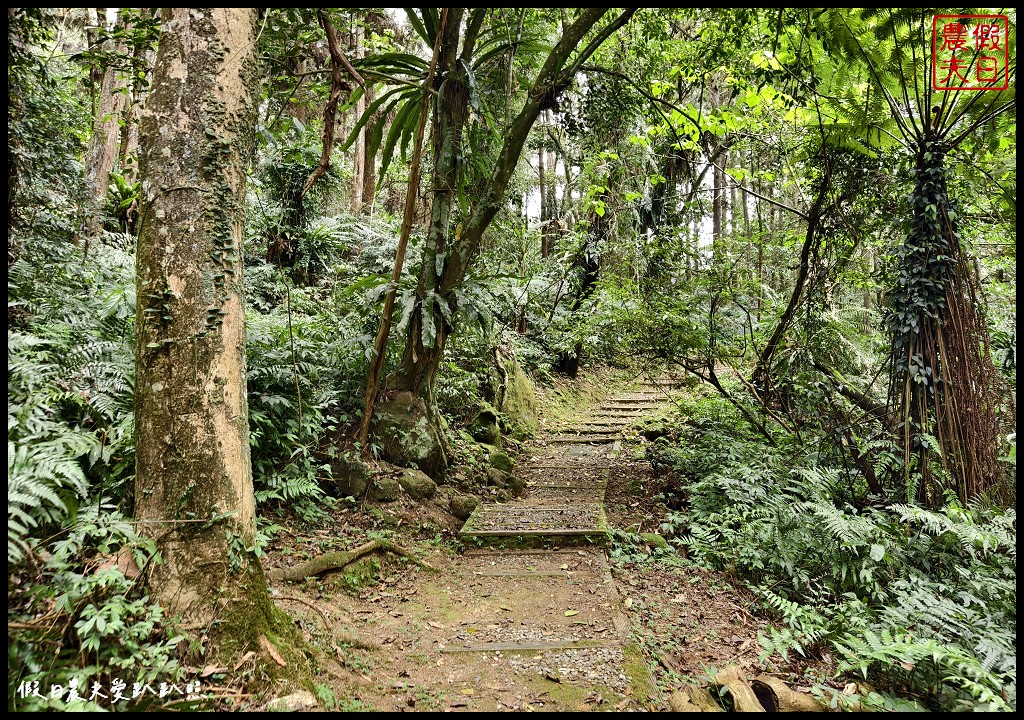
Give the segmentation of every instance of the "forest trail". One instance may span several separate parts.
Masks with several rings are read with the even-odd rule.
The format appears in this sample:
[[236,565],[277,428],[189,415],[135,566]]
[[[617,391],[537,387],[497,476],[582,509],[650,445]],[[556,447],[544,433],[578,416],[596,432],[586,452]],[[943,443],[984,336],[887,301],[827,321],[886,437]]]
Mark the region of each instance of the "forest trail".
[[409,711],[452,710],[489,711],[666,710],[643,654],[631,639],[630,622],[624,609],[631,606],[619,593],[605,549],[611,539],[604,509],[605,492],[617,469],[623,430],[648,418],[667,400],[666,388],[649,384],[638,391],[616,395],[593,410],[537,438],[527,453],[520,456],[516,474],[527,482],[523,496],[510,502],[481,504],[460,531],[466,553],[426,559],[440,570],[436,575],[414,567],[401,575],[387,577],[379,590],[342,609],[332,604],[326,608],[360,639],[372,638],[367,655],[342,643],[334,673],[343,684],[335,688],[358,704],[341,708]]

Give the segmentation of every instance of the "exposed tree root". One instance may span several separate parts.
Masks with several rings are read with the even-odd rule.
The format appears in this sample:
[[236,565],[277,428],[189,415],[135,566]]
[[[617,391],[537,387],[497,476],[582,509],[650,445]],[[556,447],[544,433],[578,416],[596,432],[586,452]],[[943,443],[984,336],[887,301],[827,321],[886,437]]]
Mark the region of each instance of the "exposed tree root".
[[331,552],[320,555],[293,567],[275,569],[269,572],[268,576],[271,581],[300,581],[307,577],[313,577],[328,571],[341,569],[362,557],[373,552],[380,551],[389,552],[407,558],[417,566],[432,572],[439,572],[436,568],[418,559],[410,550],[385,540],[373,540],[349,551]]

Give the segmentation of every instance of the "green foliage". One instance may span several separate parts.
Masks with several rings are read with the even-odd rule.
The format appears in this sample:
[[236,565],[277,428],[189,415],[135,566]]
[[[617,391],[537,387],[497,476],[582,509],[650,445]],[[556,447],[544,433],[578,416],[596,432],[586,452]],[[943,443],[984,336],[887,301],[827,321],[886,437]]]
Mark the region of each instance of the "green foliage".
[[[112,505],[103,502],[83,507],[47,551],[39,549],[34,564],[15,571],[20,586],[9,596],[9,653],[8,708],[20,710],[102,710],[109,701],[89,700],[94,683],[108,692],[114,680],[126,683],[125,696],[137,709],[152,701],[144,696],[137,703],[131,700],[133,683],[155,684],[178,681],[184,673],[176,658],[176,647],[183,637],[166,633],[163,612],[134,580],[126,576],[123,566],[144,567],[155,560],[155,542],[137,535],[132,525],[124,520]],[[61,686],[66,696],[73,684],[84,699],[74,702],[50,697],[50,687]],[[42,697],[22,697],[17,690],[24,683],[38,683]]]
[[839,672],[855,671],[890,690],[923,698],[929,705],[951,709],[1012,709],[1015,704],[1015,512],[973,505],[965,508],[950,497],[940,511],[912,505],[866,506],[851,491],[847,468],[835,467],[804,461],[791,470],[793,459],[768,451],[758,442],[727,437],[724,432],[735,418],[707,418],[707,403],[699,403],[690,428],[677,450],[661,445],[681,473],[689,503],[689,536],[683,538],[692,559],[711,567],[728,570],[747,580],[782,625],[761,636],[766,656],[776,653],[818,654],[831,645],[841,658]]
[[82,218],[82,201],[88,197],[80,155],[90,127],[89,113],[80,95],[74,92],[75,71],[43,56],[47,44],[53,40],[56,21],[50,8],[15,8],[9,17],[8,72],[8,230],[9,265],[21,250],[39,241],[69,243],[75,236]]
[[115,223],[115,227],[110,229],[125,233],[134,234],[138,215],[138,206],[141,196],[141,181],[130,182],[119,173],[113,172],[110,177],[110,182],[104,211]]
[[44,245],[25,252],[11,270],[9,280],[9,307],[26,315],[23,330],[9,329],[8,430],[9,515],[8,560],[20,560],[31,538],[56,525],[89,494],[109,493],[119,501],[127,500],[133,469],[133,305],[132,258],[122,251],[101,244],[88,262],[72,257],[69,249],[57,248],[55,252],[42,252]]

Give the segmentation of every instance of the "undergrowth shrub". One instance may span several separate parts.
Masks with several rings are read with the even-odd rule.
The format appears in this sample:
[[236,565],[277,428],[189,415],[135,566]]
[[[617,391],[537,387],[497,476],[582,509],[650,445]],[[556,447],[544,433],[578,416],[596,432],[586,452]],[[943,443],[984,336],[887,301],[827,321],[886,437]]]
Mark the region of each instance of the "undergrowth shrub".
[[[157,550],[152,539],[140,537],[113,505],[103,502],[82,507],[69,521],[69,526],[53,543],[13,571],[17,589],[9,593],[9,641],[8,709],[21,711],[80,710],[100,711],[128,705],[136,709],[166,702],[154,696],[161,683],[177,683],[185,672],[176,659],[176,647],[183,637],[166,632],[163,610],[149,598],[135,578],[135,570],[153,560]],[[113,693],[119,686],[124,700],[117,700]]]
[[691,558],[703,565],[730,572],[746,581],[783,625],[760,637],[767,656],[777,653],[820,654],[830,646],[838,659],[838,672],[859,674],[895,695],[908,696],[933,709],[1013,710],[1016,702],[1015,619],[1015,512],[976,502],[965,508],[949,493],[944,507],[934,511],[908,504],[868,504],[857,493],[863,482],[854,468],[821,463],[828,453],[807,453],[791,442],[772,449],[743,432],[741,419],[717,398],[692,402],[683,409],[691,412],[678,446],[659,445],[680,475],[689,504],[689,535],[674,541],[686,545]]
[[[279,307],[266,314],[251,314],[248,320],[247,367],[250,426],[250,441],[255,493],[258,502],[288,502],[304,498],[314,501],[324,497],[319,483],[330,478],[330,465],[323,461],[321,451],[329,445],[339,428],[344,428],[356,418],[365,373],[362,347],[338,320],[323,313],[311,316],[303,311],[301,298],[290,319],[285,308]],[[294,296],[301,296],[302,291],[292,291]]]

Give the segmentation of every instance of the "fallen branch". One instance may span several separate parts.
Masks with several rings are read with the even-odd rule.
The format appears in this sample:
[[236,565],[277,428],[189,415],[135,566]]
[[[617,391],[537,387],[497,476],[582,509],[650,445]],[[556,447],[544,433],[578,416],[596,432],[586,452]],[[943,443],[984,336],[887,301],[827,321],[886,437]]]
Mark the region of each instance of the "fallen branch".
[[341,569],[364,556],[376,551],[386,551],[407,558],[416,565],[432,572],[439,572],[436,568],[416,558],[412,551],[385,540],[373,540],[350,551],[331,552],[323,554],[293,567],[285,568],[278,568],[269,572],[268,576],[271,581],[300,581],[308,577],[316,576],[328,571]]

